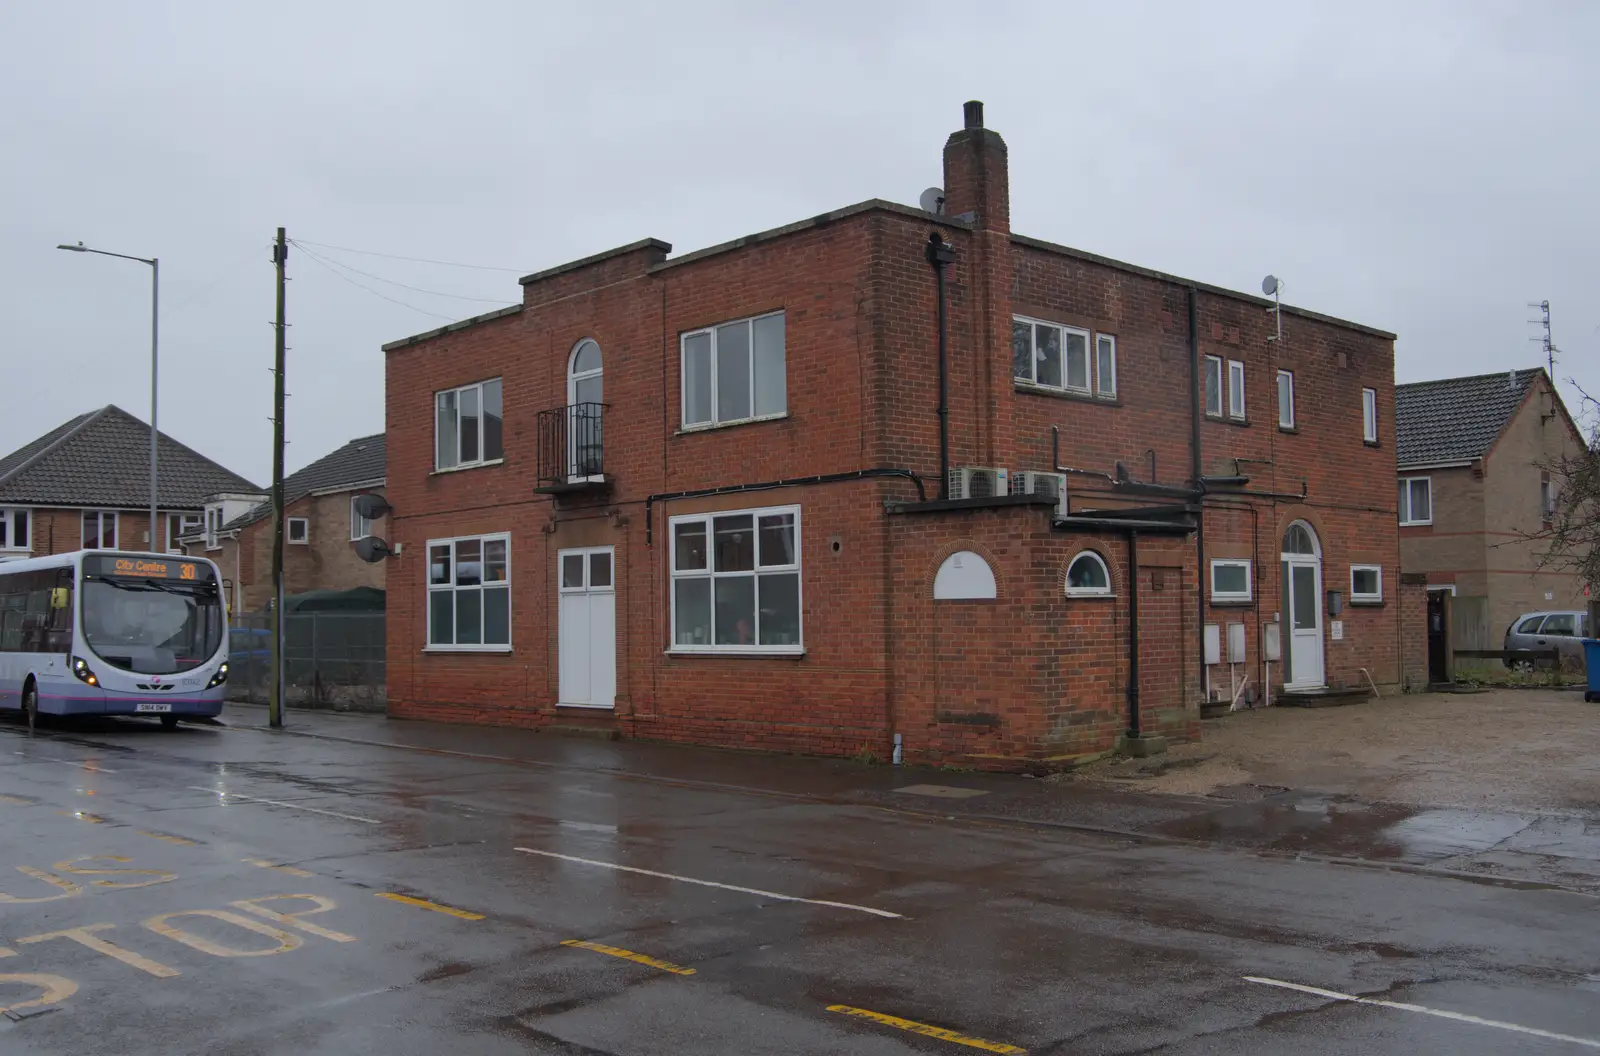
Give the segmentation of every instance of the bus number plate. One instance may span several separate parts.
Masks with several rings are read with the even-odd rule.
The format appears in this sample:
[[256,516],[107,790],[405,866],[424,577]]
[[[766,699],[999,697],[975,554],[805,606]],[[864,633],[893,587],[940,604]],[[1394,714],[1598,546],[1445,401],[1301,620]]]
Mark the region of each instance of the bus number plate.
[[141,702],[136,705],[136,711],[139,713],[170,713],[172,709],[171,702]]

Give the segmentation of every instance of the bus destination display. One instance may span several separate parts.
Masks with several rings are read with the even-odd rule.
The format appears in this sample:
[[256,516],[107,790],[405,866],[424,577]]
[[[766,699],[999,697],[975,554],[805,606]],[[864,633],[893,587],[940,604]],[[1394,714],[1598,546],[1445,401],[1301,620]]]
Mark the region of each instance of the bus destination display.
[[95,555],[84,559],[85,574],[109,577],[126,577],[195,582],[209,582],[213,577],[210,567],[200,562],[144,557],[109,555]]

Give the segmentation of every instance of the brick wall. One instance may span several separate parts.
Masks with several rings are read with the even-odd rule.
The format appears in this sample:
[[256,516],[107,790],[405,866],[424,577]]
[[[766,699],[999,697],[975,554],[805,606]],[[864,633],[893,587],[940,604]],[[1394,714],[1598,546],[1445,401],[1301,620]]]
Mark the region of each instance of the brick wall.
[[1400,651],[1402,659],[1402,688],[1408,692],[1425,690],[1430,680],[1428,668],[1427,574],[1407,572],[1399,576],[1400,636]]
[[[83,509],[38,507],[29,509],[30,521],[30,556],[47,556],[80,550],[83,545]],[[144,551],[152,549],[147,540],[149,519],[148,510],[123,509],[114,511],[117,515],[117,547],[125,550]],[[154,550],[164,553],[166,546],[166,511],[161,511]],[[198,517],[199,511],[189,511]],[[174,538],[174,550],[178,549]]]

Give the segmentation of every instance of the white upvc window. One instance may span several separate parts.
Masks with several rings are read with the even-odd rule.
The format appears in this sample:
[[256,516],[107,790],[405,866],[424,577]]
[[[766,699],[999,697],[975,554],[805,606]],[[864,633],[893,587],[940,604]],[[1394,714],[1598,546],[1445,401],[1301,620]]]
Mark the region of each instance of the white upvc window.
[[436,470],[450,470],[500,462],[503,458],[502,380],[496,378],[435,393]]
[[1065,586],[1065,594],[1073,597],[1096,596],[1112,596],[1112,587],[1108,566],[1100,554],[1092,550],[1084,550],[1074,557],[1068,568]]
[[1294,429],[1296,423],[1294,377],[1291,371],[1279,370],[1277,375],[1279,427],[1283,429]]
[[119,517],[115,511],[83,511],[81,526],[81,548],[86,550],[91,549],[116,549],[118,544],[117,522]]
[[1227,364],[1228,386],[1228,413],[1230,418],[1241,421],[1246,419],[1245,390],[1245,373],[1243,361],[1229,360]]
[[1546,476],[1540,483],[1539,509],[1541,521],[1547,524],[1553,523],[1557,504],[1557,493],[1555,483]]
[[[1025,317],[1013,317],[1013,374],[1015,380],[1040,387],[1111,399],[1116,397],[1116,354],[1115,337],[1107,334],[1092,334],[1088,330]],[[1091,359],[1091,338],[1093,342],[1094,353]]]
[[428,540],[427,602],[428,649],[439,651],[506,651],[510,648],[511,608],[509,570],[509,533]]
[[0,508],[0,552],[14,551],[26,554],[31,551],[30,512],[27,508]]
[[357,500],[362,496],[351,496],[350,501],[350,540],[354,542],[372,536],[372,523],[371,519],[362,515],[357,507]]
[[309,523],[307,518],[301,517],[288,517],[285,522],[285,535],[286,543],[294,545],[309,545]]
[[1377,391],[1372,388],[1362,388],[1363,440],[1367,443],[1374,443],[1378,442]]
[[1350,598],[1353,603],[1374,603],[1383,601],[1382,566],[1375,564],[1352,564],[1351,570]]
[[180,541],[183,537],[199,533],[201,529],[201,516],[194,514],[179,514],[175,513],[166,515],[166,550],[170,553],[183,553]]
[[204,511],[204,545],[206,550],[211,551],[220,549],[220,534],[224,521],[224,507],[218,503],[207,507]]
[[801,593],[801,513],[799,505],[680,516],[670,519],[672,546],[672,651],[723,653],[803,653]]
[[781,417],[787,414],[785,312],[777,312],[720,324],[681,334],[681,421],[684,428],[705,427]]
[[1224,360],[1220,357],[1208,355],[1204,357],[1204,398],[1206,415],[1219,418],[1223,416],[1224,398]]
[[1250,601],[1252,597],[1252,562],[1247,559],[1213,559],[1210,564],[1211,598],[1212,602],[1231,602]]
[[1431,498],[1431,476],[1402,478],[1399,482],[1398,501],[1398,520],[1400,525],[1420,525],[1431,524],[1433,520]]

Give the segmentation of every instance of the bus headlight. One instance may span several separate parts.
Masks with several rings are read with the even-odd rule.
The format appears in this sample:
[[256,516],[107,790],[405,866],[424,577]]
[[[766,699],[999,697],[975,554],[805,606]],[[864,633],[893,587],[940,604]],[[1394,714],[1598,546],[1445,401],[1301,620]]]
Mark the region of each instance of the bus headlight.
[[224,661],[219,666],[207,685],[207,689],[213,688],[222,684],[227,681],[229,667],[228,662]]
[[91,686],[98,686],[98,678],[84,659],[74,656],[70,662],[73,674],[82,681]]

